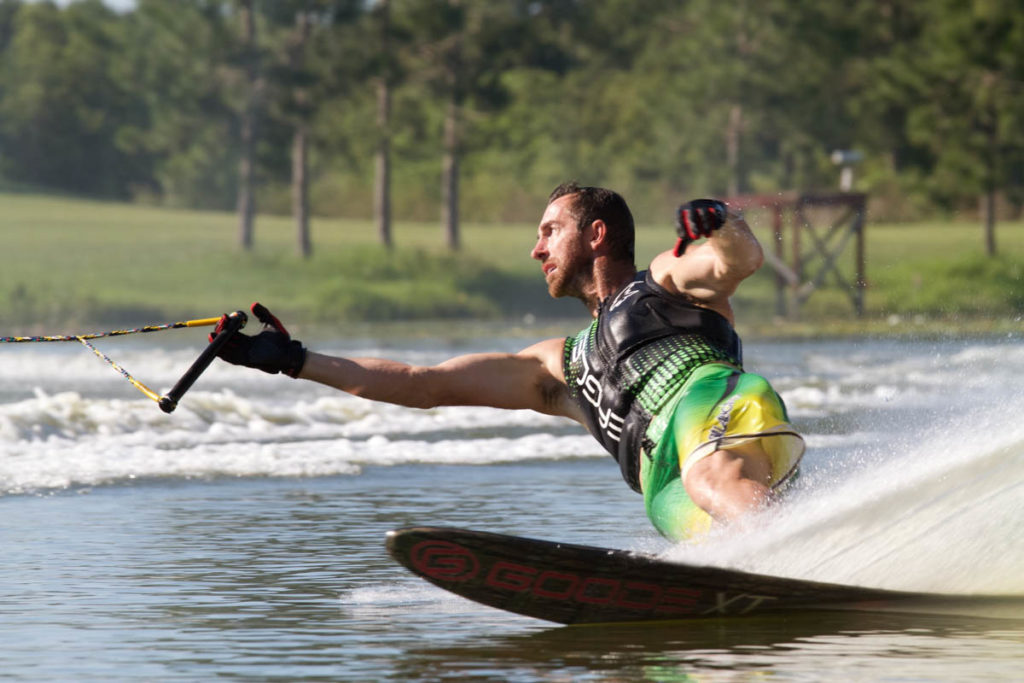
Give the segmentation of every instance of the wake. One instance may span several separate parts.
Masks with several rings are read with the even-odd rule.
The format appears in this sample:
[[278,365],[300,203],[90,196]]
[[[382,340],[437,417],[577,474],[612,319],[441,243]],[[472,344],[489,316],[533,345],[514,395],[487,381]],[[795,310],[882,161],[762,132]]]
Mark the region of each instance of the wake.
[[762,573],[830,582],[903,590],[951,593],[1024,595],[1024,459],[1024,426],[1016,420],[1016,406],[1006,404],[977,410],[953,423],[945,419],[922,430],[928,435],[903,439],[903,444],[874,443],[863,447],[846,467],[834,464],[827,473],[811,473],[784,505],[767,512],[742,529],[726,529],[699,545],[672,549],[667,556],[682,561],[733,567]]

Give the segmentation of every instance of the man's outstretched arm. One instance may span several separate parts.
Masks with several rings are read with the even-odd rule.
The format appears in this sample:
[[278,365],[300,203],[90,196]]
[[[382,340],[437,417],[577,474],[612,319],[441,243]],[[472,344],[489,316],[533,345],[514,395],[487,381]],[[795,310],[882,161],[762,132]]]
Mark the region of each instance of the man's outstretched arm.
[[439,406],[474,405],[510,409],[531,409],[542,413],[575,417],[575,408],[570,400],[562,377],[561,362],[563,339],[551,339],[534,345],[516,354],[492,353],[473,354],[456,357],[435,366],[415,366],[395,361],[375,358],[344,358],[309,352],[298,377],[318,382],[364,398],[417,408],[429,408]]
[[[435,366],[415,366],[387,359],[335,357],[308,351],[301,342],[295,340],[277,317],[258,302],[252,305],[253,314],[264,326],[261,332],[252,336],[236,332],[218,352],[219,357],[229,363],[257,369],[270,374],[281,374],[318,382],[364,398],[417,408],[444,406],[473,405],[512,409],[530,409],[547,414],[565,416],[582,422],[582,416],[569,395],[562,367],[564,339],[558,338],[542,341],[514,354],[496,353],[462,355]],[[212,335],[211,340],[230,317],[225,315]]]

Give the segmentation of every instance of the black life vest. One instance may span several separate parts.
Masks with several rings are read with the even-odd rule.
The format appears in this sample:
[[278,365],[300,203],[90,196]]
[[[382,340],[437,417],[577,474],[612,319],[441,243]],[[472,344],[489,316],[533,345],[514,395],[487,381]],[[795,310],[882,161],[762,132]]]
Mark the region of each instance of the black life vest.
[[624,479],[635,490],[639,492],[639,460],[641,452],[654,446],[646,438],[647,429],[653,416],[670,401],[696,368],[709,362],[727,362],[740,367],[742,362],[741,342],[728,320],[716,312],[696,306],[664,289],[652,279],[648,271],[642,271],[628,284],[602,302],[595,322],[574,337],[567,338],[564,349],[563,368],[570,394],[584,413],[588,429],[618,462]]

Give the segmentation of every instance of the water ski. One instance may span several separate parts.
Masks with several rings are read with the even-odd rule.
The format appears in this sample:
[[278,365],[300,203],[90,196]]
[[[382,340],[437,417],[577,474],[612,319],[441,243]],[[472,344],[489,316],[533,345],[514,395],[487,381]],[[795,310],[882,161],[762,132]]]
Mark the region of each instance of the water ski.
[[1024,596],[965,596],[895,591],[825,583],[756,574],[722,568],[694,566],[627,551],[553,542],[465,529],[434,527],[411,527],[388,532],[387,547],[391,555],[413,573],[446,590],[483,604],[530,617],[565,624],[671,620],[734,616],[772,612],[828,610],[882,611],[929,614],[971,614],[977,616],[1024,616]]

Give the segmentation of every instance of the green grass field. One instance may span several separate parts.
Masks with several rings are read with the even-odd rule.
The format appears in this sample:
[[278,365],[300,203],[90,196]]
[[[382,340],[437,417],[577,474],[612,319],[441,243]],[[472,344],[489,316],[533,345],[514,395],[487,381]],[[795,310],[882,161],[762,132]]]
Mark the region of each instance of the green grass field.
[[[584,313],[576,302],[548,300],[537,264],[528,257],[535,237],[535,225],[463,225],[463,249],[455,255],[444,251],[440,225],[400,223],[395,226],[396,249],[390,253],[378,246],[370,221],[313,220],[314,257],[306,262],[295,255],[292,221],[286,217],[260,216],[256,226],[256,248],[248,254],[236,247],[237,217],[227,213],[186,211],[27,194],[0,194],[0,314],[1,334],[78,331],[84,325],[134,325],[216,315],[260,300],[287,319],[313,324],[359,321],[468,318],[579,317]],[[981,227],[975,222],[925,222],[907,225],[875,225],[868,223],[866,316],[856,321],[848,295],[830,278],[801,308],[798,321],[776,322],[774,278],[767,266],[742,287],[735,300],[742,326],[770,333],[802,330],[852,332],[898,326],[940,331],[956,324],[984,330],[1020,329],[1024,307],[1024,223],[1001,223],[998,233],[1000,256],[990,260],[983,255]],[[667,225],[638,227],[638,264],[646,264],[655,253],[672,245],[675,235]],[[853,245],[838,259],[846,281],[853,281]],[[763,242],[769,238],[758,215],[749,216]]]

